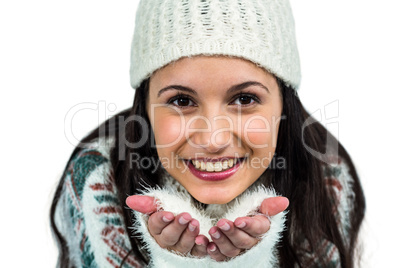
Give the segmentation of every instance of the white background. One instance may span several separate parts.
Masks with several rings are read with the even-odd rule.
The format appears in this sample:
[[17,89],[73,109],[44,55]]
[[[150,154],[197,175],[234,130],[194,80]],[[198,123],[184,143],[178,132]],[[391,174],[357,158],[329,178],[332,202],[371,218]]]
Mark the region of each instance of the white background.
[[[79,139],[109,116],[130,106],[134,94],[129,84],[129,54],[137,1],[131,0],[108,1],[102,0],[37,1],[17,0],[0,2],[0,80],[2,160],[2,183],[0,196],[2,207],[1,229],[2,233],[2,267],[55,267],[57,253],[48,224],[48,211],[55,186],[74,147],[66,137],[64,131],[64,118],[74,106],[81,103],[88,103],[114,106],[118,110],[101,115],[95,110],[87,110],[76,114],[73,120],[73,134]],[[309,111],[313,112],[335,101],[338,105],[339,116],[331,127],[353,158],[362,181],[367,199],[367,213],[363,233],[365,244],[364,267],[393,267],[400,262],[399,250],[401,241],[400,220],[401,173],[399,163],[402,148],[400,140],[402,48],[401,32],[402,18],[402,5],[400,0],[331,0],[292,0],[303,75],[300,97]]]

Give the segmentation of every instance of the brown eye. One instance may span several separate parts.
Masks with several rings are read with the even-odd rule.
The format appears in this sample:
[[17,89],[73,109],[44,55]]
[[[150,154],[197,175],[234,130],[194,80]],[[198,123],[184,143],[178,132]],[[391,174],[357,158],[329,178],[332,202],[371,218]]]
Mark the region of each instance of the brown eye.
[[235,105],[245,106],[253,104],[258,101],[257,97],[248,95],[240,95],[231,103]]
[[187,98],[180,98],[175,101],[177,104],[175,105],[182,106],[187,106],[189,105],[191,101]]
[[168,101],[168,104],[171,104],[178,107],[184,107],[195,106],[195,104],[189,97],[181,95],[174,97]]
[[251,97],[246,96],[242,96],[240,97],[239,98],[239,102],[241,105],[245,105],[249,104],[253,101]]

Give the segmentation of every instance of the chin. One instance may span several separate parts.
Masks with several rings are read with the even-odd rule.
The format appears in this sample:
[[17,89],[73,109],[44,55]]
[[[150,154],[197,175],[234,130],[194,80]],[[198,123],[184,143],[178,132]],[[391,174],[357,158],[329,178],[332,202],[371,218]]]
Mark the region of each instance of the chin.
[[198,193],[192,194],[194,193],[190,193],[195,199],[202,203],[207,204],[226,204],[233,200],[236,196],[232,196],[220,194],[216,194],[211,192],[211,193],[202,194]]

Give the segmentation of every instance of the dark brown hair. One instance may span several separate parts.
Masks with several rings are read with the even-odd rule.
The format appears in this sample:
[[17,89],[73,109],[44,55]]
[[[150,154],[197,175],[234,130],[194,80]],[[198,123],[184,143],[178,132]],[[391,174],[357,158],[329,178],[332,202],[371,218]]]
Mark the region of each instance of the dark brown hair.
[[[298,234],[302,234],[309,243],[312,252],[318,252],[320,239],[324,238],[335,245],[339,251],[341,268],[353,268],[354,252],[359,231],[365,212],[365,200],[360,182],[350,156],[339,142],[318,121],[305,128],[302,124],[311,117],[301,103],[296,91],[277,79],[282,94],[284,119],[280,125],[275,157],[286,159],[286,168],[268,168],[261,178],[266,186],[272,185],[276,191],[289,199],[290,203],[288,210],[286,227],[283,233],[283,237],[278,246],[280,267],[293,267],[297,263],[301,267],[307,267],[297,250],[300,246],[292,237],[291,229]],[[135,153],[142,157],[151,157],[153,163],[159,163],[158,156],[155,148],[151,146],[153,130],[149,129],[147,142],[139,148],[134,149],[126,147],[125,140],[132,143],[139,142],[143,137],[142,126],[139,121],[129,120],[122,126],[116,122],[118,118],[127,120],[131,116],[140,116],[150,126],[145,106],[149,92],[149,80],[145,80],[135,92],[133,107],[122,112],[105,122],[82,140],[82,144],[86,143],[100,137],[115,135],[115,145],[111,150],[111,158],[120,204],[123,211],[127,234],[133,233],[126,228],[133,225],[133,215],[124,203],[127,195],[138,194],[144,185],[153,186],[160,185],[160,178],[165,172],[160,164],[143,170],[136,165],[129,166],[130,153]],[[337,148],[339,157],[348,165],[350,173],[353,178],[354,203],[349,215],[351,224],[347,240],[343,239],[334,214],[331,209],[331,192],[325,186],[323,167],[326,163],[310,154],[306,149],[306,144],[312,149],[318,152],[325,152],[329,139]],[[58,230],[55,224],[55,209],[60,197],[67,170],[67,165],[56,191],[51,208],[50,215],[51,226],[60,248],[59,267],[69,267],[69,254],[65,240]],[[149,262],[148,253],[140,250],[142,241],[138,240],[135,236],[130,235],[132,250],[129,254],[134,254],[145,263]],[[80,146],[76,147],[70,159],[80,150]],[[318,255],[318,259],[326,257]],[[115,134],[120,132],[121,136]]]

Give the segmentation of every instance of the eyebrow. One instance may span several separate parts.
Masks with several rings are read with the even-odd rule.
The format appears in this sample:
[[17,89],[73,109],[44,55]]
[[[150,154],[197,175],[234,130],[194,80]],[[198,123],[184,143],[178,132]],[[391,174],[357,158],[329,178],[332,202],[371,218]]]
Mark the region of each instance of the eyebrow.
[[[256,81],[248,81],[235,85],[231,86],[227,91],[228,94],[231,94],[237,91],[239,91],[248,87],[252,86],[256,86],[260,87],[264,89],[269,93],[270,93],[269,89],[261,83]],[[169,90],[178,90],[190,93],[194,95],[198,95],[196,91],[188,87],[183,86],[179,85],[171,85],[161,89],[158,93],[157,97],[159,98],[161,94]]]

